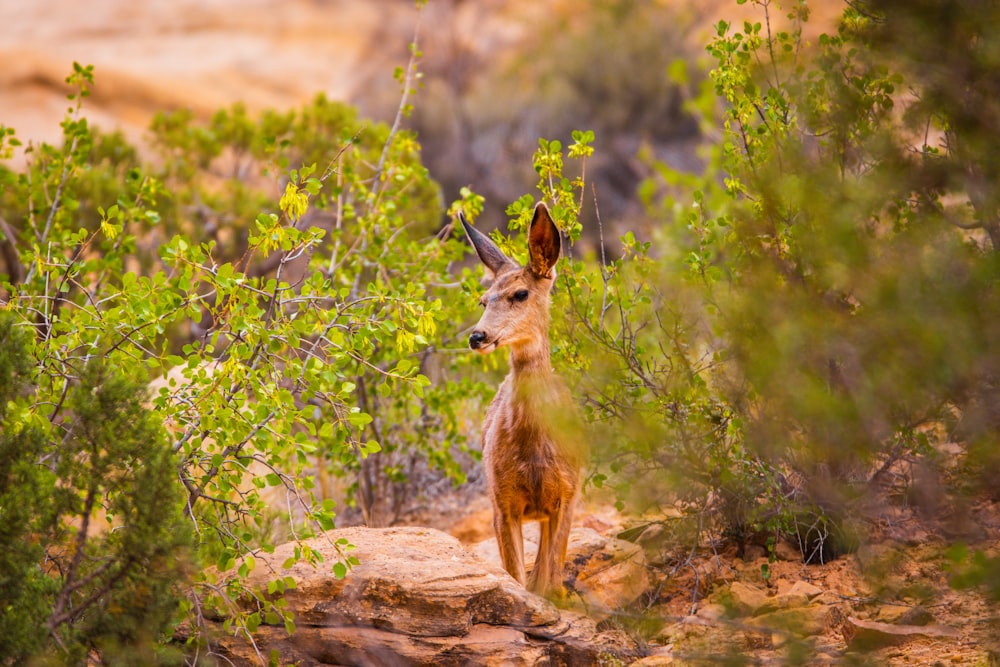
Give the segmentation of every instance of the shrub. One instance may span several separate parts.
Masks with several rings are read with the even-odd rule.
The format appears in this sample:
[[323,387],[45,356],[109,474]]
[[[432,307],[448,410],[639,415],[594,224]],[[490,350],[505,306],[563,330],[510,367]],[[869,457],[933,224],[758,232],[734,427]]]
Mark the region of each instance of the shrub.
[[[471,302],[457,297],[450,265],[463,254],[462,244],[438,229],[443,211],[439,190],[422,164],[414,135],[359,120],[352,109],[321,98],[300,111],[250,118],[238,105],[203,123],[183,112],[161,115],[153,124],[153,142],[162,156],[162,167],[144,166],[121,138],[92,130],[81,110],[94,76],[91,68],[74,64],[63,146],[28,146],[29,163],[23,174],[1,169],[0,217],[6,275],[0,275],[6,333],[24,349],[3,366],[12,377],[23,378],[15,410],[4,418],[25,426],[4,433],[4,456],[13,461],[3,492],[11,499],[32,490],[19,506],[4,500],[12,536],[38,535],[8,563],[14,572],[2,604],[22,622],[38,615],[13,603],[47,591],[52,632],[12,638],[11,657],[76,642],[107,655],[135,646],[140,633],[155,643],[173,615],[172,596],[183,596],[180,614],[194,625],[209,611],[228,614],[234,627],[252,631],[260,622],[294,624],[274,599],[248,611],[236,608],[234,597],[248,593],[241,582],[278,538],[299,540],[301,559],[318,561],[302,540],[334,525],[334,499],[315,493],[315,479],[334,475],[357,479],[357,498],[373,523],[392,521],[392,505],[383,508],[385,489],[403,478],[400,462],[419,455],[458,481],[464,475],[451,453],[464,446],[460,401],[481,399],[475,379],[451,375],[472,357],[438,353],[452,342]],[[38,573],[42,553],[63,549],[70,564],[77,538],[107,557],[64,570],[62,584]],[[193,540],[192,562],[216,564],[219,571],[187,572],[181,546]],[[324,565],[341,577],[356,561],[341,543],[342,561]],[[84,615],[79,600],[100,590],[113,591]],[[458,205],[472,218],[482,204],[468,191]],[[100,539],[86,531],[106,515],[112,524]],[[18,146],[14,131],[3,128],[4,150]],[[158,378],[151,396],[137,383],[148,375]],[[276,574],[268,591],[282,591],[288,583]],[[144,580],[132,576],[139,564],[148,570]],[[276,531],[273,514],[285,517]],[[432,387],[430,373],[444,378]]]
[[[859,514],[871,492],[888,487],[900,467],[919,460],[933,467],[941,438],[962,439],[972,462],[985,442],[995,443],[995,422],[981,409],[996,386],[996,255],[991,188],[968,174],[992,173],[981,122],[993,103],[974,103],[993,81],[985,75],[964,95],[944,95],[940,87],[964,80],[965,67],[981,73],[991,38],[978,32],[994,10],[977,6],[942,24],[934,21],[914,40],[953,44],[945,61],[953,76],[928,73],[910,47],[884,51],[879,40],[898,44],[903,26],[923,25],[922,8],[890,2],[848,7],[836,35],[822,35],[814,46],[801,40],[801,23],[809,18],[806,3],[791,3],[790,30],[777,30],[771,16],[775,3],[756,2],[763,20],[735,27],[722,20],[708,49],[718,64],[710,74],[712,89],[691,104],[709,127],[716,117],[722,140],[706,147],[707,171],[698,179],[658,165],[659,209],[669,217],[667,256],[687,261],[690,284],[701,290],[712,335],[709,347],[726,363],[710,382],[714,395],[734,412],[745,452],[765,470],[767,493],[745,485],[753,513],[796,519],[799,511],[818,512],[838,524]],[[995,477],[995,466],[980,458],[981,474]],[[783,491],[782,479],[794,480],[795,497]],[[790,500],[792,513],[776,511]]]

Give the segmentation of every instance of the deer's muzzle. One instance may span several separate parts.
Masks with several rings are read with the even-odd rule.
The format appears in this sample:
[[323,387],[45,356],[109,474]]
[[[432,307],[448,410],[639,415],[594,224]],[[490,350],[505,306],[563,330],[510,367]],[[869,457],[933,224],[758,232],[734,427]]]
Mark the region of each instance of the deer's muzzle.
[[487,336],[485,332],[476,330],[470,335],[469,342],[470,349],[476,350],[480,349],[487,340]]

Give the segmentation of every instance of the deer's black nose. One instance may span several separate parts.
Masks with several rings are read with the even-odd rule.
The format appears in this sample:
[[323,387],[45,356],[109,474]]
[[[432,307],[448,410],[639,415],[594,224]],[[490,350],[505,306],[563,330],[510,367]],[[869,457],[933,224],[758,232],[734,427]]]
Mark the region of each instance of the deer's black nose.
[[469,338],[469,344],[471,349],[477,349],[485,342],[487,337],[485,333],[481,331],[474,331]]

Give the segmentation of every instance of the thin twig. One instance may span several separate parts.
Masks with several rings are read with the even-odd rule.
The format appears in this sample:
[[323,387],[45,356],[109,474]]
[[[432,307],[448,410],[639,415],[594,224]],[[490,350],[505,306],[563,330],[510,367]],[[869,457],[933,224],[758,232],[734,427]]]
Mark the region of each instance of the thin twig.
[[592,184],[592,189],[595,214],[598,228],[601,258],[601,263],[600,267],[603,285],[602,301],[600,319],[600,327],[602,331],[604,330],[606,313],[609,308],[608,302],[609,282],[609,276],[607,272],[607,265],[605,249],[606,245],[604,236],[602,219],[599,211],[598,200],[596,190],[596,185]]
[[403,89],[400,102],[392,125],[376,167],[372,192],[373,196],[376,200],[380,192],[380,186],[381,178],[389,150],[402,122],[403,118],[407,115],[407,104],[413,88],[413,79],[417,73],[416,63],[419,54],[418,41],[421,15],[419,5],[411,47],[411,51],[403,84]]

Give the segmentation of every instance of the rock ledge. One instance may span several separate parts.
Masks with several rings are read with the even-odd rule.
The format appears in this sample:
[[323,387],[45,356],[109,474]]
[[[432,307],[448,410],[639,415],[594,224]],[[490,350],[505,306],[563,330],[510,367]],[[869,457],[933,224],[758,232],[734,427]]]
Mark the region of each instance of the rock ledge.
[[[455,538],[433,529],[407,527],[382,529],[352,528],[335,530],[303,543],[324,556],[325,563],[317,568],[301,562],[286,570],[280,566],[293,554],[296,544],[281,545],[272,554],[259,556],[248,583],[265,591],[270,578],[291,576],[297,585],[286,593],[287,608],[294,613],[297,631],[289,636],[281,626],[261,626],[253,637],[258,651],[266,657],[272,649],[279,652],[282,664],[379,666],[414,665],[591,665],[614,655],[626,663],[637,651],[622,635],[598,632],[595,622],[582,614],[560,609],[548,601],[526,591],[500,567],[468,551]],[[260,664],[257,652],[248,642],[235,637],[220,637],[215,650],[236,665]],[[335,544],[343,538],[355,547],[350,553],[361,561],[344,579],[337,579],[330,570],[341,557]]]

